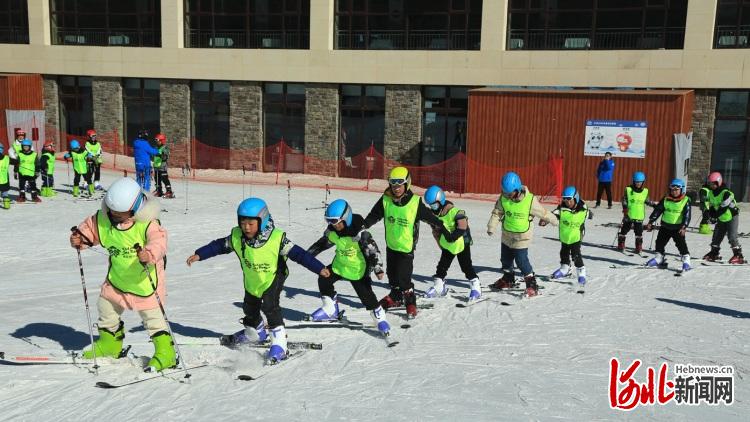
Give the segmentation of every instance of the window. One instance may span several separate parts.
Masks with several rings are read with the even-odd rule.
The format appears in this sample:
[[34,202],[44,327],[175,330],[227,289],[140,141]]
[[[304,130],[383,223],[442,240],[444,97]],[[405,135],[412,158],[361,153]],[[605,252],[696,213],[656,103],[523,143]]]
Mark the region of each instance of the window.
[[714,36],[714,48],[750,48],[748,41],[750,34],[750,0],[719,0],[717,5],[715,31]]
[[304,172],[304,164],[305,106],[306,99],[305,85],[299,84],[275,83],[267,83],[264,87],[263,107],[265,142],[266,150],[264,167],[266,171],[274,171],[280,158],[279,151],[274,148],[267,148],[277,145],[282,139],[291,150],[285,150],[283,156],[284,160],[282,172]]
[[[340,124],[339,149],[340,161],[339,176],[344,177],[365,177],[364,173],[354,171],[352,167],[346,165],[352,161],[346,159],[362,154],[367,154],[371,145],[378,154],[383,154],[385,131],[385,87],[381,85],[340,85]],[[370,176],[374,178],[383,177],[381,168]]]
[[130,146],[141,130],[148,130],[152,137],[160,132],[160,81],[156,79],[127,78],[123,80],[123,102],[124,110],[125,134],[128,144]]
[[734,193],[737,201],[750,202],[750,141],[748,128],[750,120],[750,108],[747,103],[750,98],[750,91],[720,91],[717,103],[717,111],[714,132],[714,138],[712,152],[711,171],[720,171],[725,183]]
[[200,144],[209,147],[195,154],[198,162],[197,168],[201,168],[200,162],[210,162],[209,168],[229,168],[229,155],[215,149],[229,150],[229,103],[230,83],[221,81],[192,81],[192,135]]
[[337,49],[440,50],[478,50],[480,46],[482,0],[336,0],[335,23]]
[[201,48],[236,48],[309,49],[310,0],[185,0],[185,27],[186,47]]
[[[82,137],[87,130],[94,127],[93,118],[92,77],[66,76],[60,76],[58,79],[60,110],[60,117],[61,131],[68,136],[68,140],[77,137]],[[103,131],[113,130],[118,128],[97,128],[98,130]]]
[[420,165],[426,166],[445,161],[457,153],[465,151],[467,131],[468,87],[425,86],[423,90],[424,107],[423,112],[423,139],[420,157]]
[[27,0],[0,0],[0,43],[25,44],[29,44],[29,30],[28,17]]
[[111,0],[50,0],[50,20],[53,44],[79,45],[161,47],[161,19],[160,15],[161,7],[160,0],[137,0],[133,1]]
[[666,0],[662,1],[640,0],[515,0],[510,2],[508,14],[508,26],[507,49],[548,50],[569,49],[683,49],[687,7],[687,0]]

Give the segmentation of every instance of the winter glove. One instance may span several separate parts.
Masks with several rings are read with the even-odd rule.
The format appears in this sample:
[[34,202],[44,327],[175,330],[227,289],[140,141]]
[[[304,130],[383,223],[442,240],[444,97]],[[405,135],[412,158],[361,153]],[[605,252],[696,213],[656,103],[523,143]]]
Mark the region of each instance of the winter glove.
[[19,176],[17,172],[14,172],[14,180],[18,180],[18,176]]
[[538,223],[539,226],[542,227],[546,226],[548,223],[548,221],[541,219],[540,219]]
[[487,230],[487,235],[491,237],[494,235],[494,232],[490,230]]
[[630,222],[630,220],[628,216],[624,216],[622,220],[621,224],[626,224]]
[[718,221],[716,217],[711,217],[710,216],[709,221],[712,224],[716,224],[717,222]]
[[653,230],[653,226],[652,222],[649,222],[644,228],[646,231],[651,232]]
[[588,219],[590,220],[594,218],[593,217],[594,215],[592,211],[589,211],[588,215]]
[[679,232],[680,236],[685,237],[685,236],[687,229],[685,226],[682,226],[679,230]]

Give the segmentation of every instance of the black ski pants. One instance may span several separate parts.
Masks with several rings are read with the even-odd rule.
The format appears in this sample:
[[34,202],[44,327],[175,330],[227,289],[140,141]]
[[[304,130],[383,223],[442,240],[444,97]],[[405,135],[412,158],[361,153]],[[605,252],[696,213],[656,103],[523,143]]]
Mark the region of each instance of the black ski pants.
[[560,263],[563,265],[570,265],[571,260],[571,256],[576,267],[580,268],[584,266],[584,264],[581,253],[581,241],[570,244],[561,243],[560,256]]
[[19,179],[18,177],[19,185],[19,193],[22,194],[25,192],[31,193],[32,195],[36,195],[38,192],[36,185],[36,175],[32,176],[25,176],[19,173]]
[[663,256],[665,255],[665,247],[670,239],[674,241],[680,255],[688,255],[689,253],[685,238],[684,236],[679,233],[679,228],[670,228],[662,226],[659,230],[657,236],[655,243],[655,251]]
[[332,298],[337,294],[334,287],[335,282],[342,279],[350,282],[362,304],[364,305],[367,310],[373,310],[379,306],[378,301],[372,289],[372,281],[368,272],[360,280],[352,280],[346,279],[337,274],[333,273],[332,267],[329,264],[328,268],[331,273],[331,276],[327,278],[319,276],[318,281],[319,290],[321,295],[328,296]]
[[245,291],[243,303],[243,311],[245,315],[243,320],[243,324],[254,328],[258,326],[262,320],[260,313],[262,311],[266,318],[266,322],[270,328],[273,328],[284,325],[282,310],[280,306],[280,296],[287,275],[281,275],[285,269],[277,268],[277,276],[267,290],[262,294],[261,298],[256,297]]
[[612,201],[611,182],[599,182],[598,185],[596,205],[598,207],[601,203],[602,192],[606,192],[606,195],[609,208],[612,206]]
[[473,267],[471,256],[470,246],[467,244],[462,252],[456,255],[442,248],[441,249],[442,253],[439,261],[437,267],[434,277],[443,279],[447,276],[447,271],[452,263],[454,258],[457,257],[461,269],[468,281],[478,277]]
[[397,301],[402,301],[402,293],[411,290],[414,286],[412,281],[414,252],[407,253],[399,252],[386,248],[386,272],[391,290],[390,297]]

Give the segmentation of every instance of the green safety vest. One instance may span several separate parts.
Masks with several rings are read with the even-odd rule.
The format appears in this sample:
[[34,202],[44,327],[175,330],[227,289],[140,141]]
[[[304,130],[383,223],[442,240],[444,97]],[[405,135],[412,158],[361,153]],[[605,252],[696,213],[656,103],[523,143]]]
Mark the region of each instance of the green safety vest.
[[529,230],[531,219],[530,212],[532,204],[533,196],[530,192],[527,192],[522,200],[518,202],[515,202],[501,195],[501,205],[504,211],[503,224],[503,230],[514,233],[523,233]]
[[49,175],[54,174],[55,161],[55,157],[53,153],[47,152],[46,152],[42,154],[42,160],[46,160],[47,164],[47,174]]
[[22,152],[18,155],[19,165],[18,171],[20,175],[28,177],[32,177],[35,175],[37,154],[36,152],[31,152],[30,154],[26,154]]
[[330,231],[327,236],[328,240],[335,245],[336,249],[332,267],[333,272],[345,279],[352,281],[361,279],[365,274],[367,263],[359,245],[351,236],[340,236],[334,231]]
[[159,155],[153,157],[152,159],[154,168],[161,168],[164,162],[163,156],[166,150],[167,155],[168,153],[168,147],[165,145],[158,148],[159,154]]
[[628,218],[637,221],[643,221],[645,217],[645,203],[648,198],[648,188],[643,188],[641,192],[635,192],[629,185],[626,190]]
[[[717,195],[714,195],[713,191],[709,190],[706,197],[708,203],[710,207],[716,210],[721,209],[722,197],[724,192],[729,191],[732,202],[734,202],[734,193],[725,188],[722,188]],[[733,216],[730,207],[718,217],[718,221],[723,222],[727,222],[732,220]]]
[[414,247],[414,227],[416,220],[420,198],[414,194],[407,204],[403,206],[397,206],[388,196],[383,196],[384,219],[386,243],[389,248],[395,251],[407,253],[411,252]]
[[662,222],[669,224],[681,224],[683,219],[682,212],[689,199],[685,195],[681,200],[677,202],[669,200],[664,200],[664,206],[665,210],[662,216]]
[[232,248],[237,255],[243,272],[243,278],[245,291],[255,297],[261,298],[263,294],[273,282],[277,274],[279,254],[282,240],[284,236],[284,232],[278,229],[274,229],[269,238],[262,246],[255,248],[245,244],[242,231],[239,227],[233,227],[231,234],[231,238]]
[[10,161],[9,156],[5,155],[0,161],[0,185],[9,183],[9,165]]
[[86,159],[89,153],[84,150],[80,152],[71,151],[70,153],[72,158],[73,163],[74,171],[79,174],[86,174],[88,171],[88,165]]
[[580,242],[582,237],[581,228],[584,224],[589,210],[584,206],[583,210],[576,212],[573,210],[566,208],[561,208],[560,213],[559,236],[561,243],[568,245]]
[[[454,255],[461,253],[465,248],[465,241],[463,236],[460,238],[452,242],[448,241],[442,233],[438,242],[441,247]],[[455,207],[453,207],[443,216],[438,216],[438,217],[449,232],[453,232],[456,227],[456,223],[455,216],[461,211]]]
[[20,154],[22,150],[22,144],[19,142],[14,141],[12,146],[15,151],[17,155],[21,155]]
[[101,154],[101,152],[102,148],[101,143],[97,142],[96,144],[90,143],[88,140],[85,144],[85,150],[92,154],[95,157]]
[[109,267],[107,277],[111,284],[120,291],[143,297],[147,297],[153,294],[154,290],[149,279],[149,274],[155,286],[158,286],[158,279],[155,264],[147,264],[148,274],[138,259],[137,252],[133,246],[136,244],[145,245],[147,241],[146,235],[150,222],[143,222],[137,221],[129,228],[123,230],[113,226],[107,215],[102,211],[98,211],[96,215],[97,228],[101,245],[109,251]]

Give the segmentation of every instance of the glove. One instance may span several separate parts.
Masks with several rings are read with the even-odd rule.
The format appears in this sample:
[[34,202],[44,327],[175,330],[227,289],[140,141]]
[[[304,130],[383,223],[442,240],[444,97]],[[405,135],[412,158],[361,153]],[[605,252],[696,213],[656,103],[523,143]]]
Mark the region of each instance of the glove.
[[17,172],[14,172],[14,179],[17,180],[18,180],[18,176],[19,176]]
[[653,229],[653,224],[650,222],[644,227],[646,231],[651,232]]
[[593,217],[594,215],[592,211],[589,211],[588,215],[588,219],[590,220],[594,218]]
[[685,226],[682,226],[679,230],[679,232],[680,236],[684,237],[686,233],[687,229]]
[[709,221],[712,224],[716,224],[717,222],[718,221],[716,217],[711,217],[710,216]]
[[630,221],[630,220],[628,216],[624,216],[622,220],[622,223],[623,225],[629,223]]
[[538,223],[539,226],[542,227],[546,226],[548,223],[548,221],[541,219],[540,219]]
[[495,234],[494,233],[493,231],[487,230],[487,235],[491,237]]

